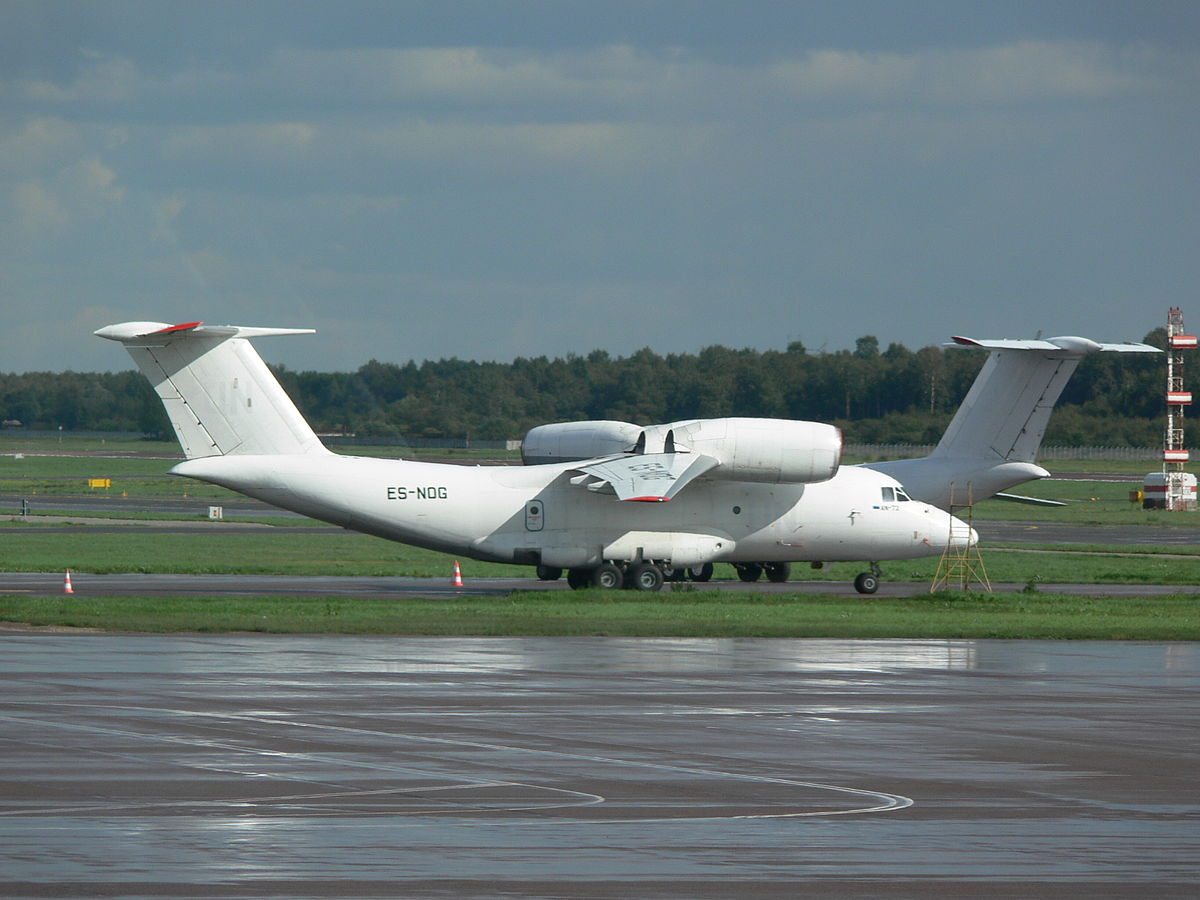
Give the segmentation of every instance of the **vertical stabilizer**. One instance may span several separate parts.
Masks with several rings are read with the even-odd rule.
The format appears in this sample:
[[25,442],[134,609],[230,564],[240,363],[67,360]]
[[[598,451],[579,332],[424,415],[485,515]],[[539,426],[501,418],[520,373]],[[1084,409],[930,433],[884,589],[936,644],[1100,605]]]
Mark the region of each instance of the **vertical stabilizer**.
[[328,452],[247,339],[258,336],[313,333],[309,330],[228,326],[205,326],[199,322],[173,326],[150,322],[132,322],[100,328],[95,335],[122,343],[154,387],[165,408],[187,459],[234,454],[304,454]]
[[[944,457],[966,457],[1014,462],[1033,462],[1045,433],[1051,412],[1084,353],[1055,348],[1051,350],[1031,350],[994,347],[932,455]],[[988,342],[957,338],[955,346],[987,346]]]
[[1081,337],[1059,337],[1046,340],[978,340],[956,336],[948,347],[988,349],[991,353],[933,453],[925,458],[867,464],[901,481],[912,496],[946,509],[985,499],[1007,488],[1049,474],[1035,463],[1053,408],[1083,355],[1100,351],[1160,353],[1153,346],[1137,343],[1098,343]]

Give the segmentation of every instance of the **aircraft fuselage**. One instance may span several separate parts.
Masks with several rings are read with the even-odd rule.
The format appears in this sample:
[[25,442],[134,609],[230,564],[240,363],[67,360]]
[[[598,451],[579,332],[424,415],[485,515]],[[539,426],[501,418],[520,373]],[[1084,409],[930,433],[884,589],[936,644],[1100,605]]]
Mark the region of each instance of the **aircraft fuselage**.
[[566,567],[596,566],[606,559],[640,557],[686,566],[717,561],[823,561],[913,558],[941,553],[953,534],[962,542],[971,531],[964,523],[927,503],[894,499],[898,482],[878,472],[847,466],[828,481],[805,485],[713,482],[704,490],[688,491],[665,503],[629,503],[573,485],[574,464],[475,467],[321,454],[289,456],[214,456],[185,461],[171,470],[176,474],[218,484],[292,511],[379,537],[482,560]]

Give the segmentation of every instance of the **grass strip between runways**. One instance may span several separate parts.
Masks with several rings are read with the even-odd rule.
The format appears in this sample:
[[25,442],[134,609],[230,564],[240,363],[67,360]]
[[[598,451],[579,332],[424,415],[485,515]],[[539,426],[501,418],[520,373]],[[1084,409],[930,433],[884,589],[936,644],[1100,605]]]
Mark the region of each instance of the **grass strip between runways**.
[[0,596],[0,621],[43,626],[70,626],[124,632],[233,632],[418,635],[767,637],[790,638],[961,638],[1173,640],[1200,640],[1200,597],[1180,595],[1135,599],[1044,594],[1033,591],[997,594],[946,592],[911,598],[878,598],[736,594],[700,591],[647,596],[586,590],[574,592],[524,592],[498,598],[401,599],[285,597],[152,598]]

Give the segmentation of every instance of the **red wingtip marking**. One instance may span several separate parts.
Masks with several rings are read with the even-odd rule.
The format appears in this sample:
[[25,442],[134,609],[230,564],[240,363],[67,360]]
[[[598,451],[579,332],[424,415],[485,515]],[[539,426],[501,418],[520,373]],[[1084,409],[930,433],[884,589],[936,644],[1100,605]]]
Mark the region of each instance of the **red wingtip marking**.
[[670,498],[658,496],[644,496],[629,498],[629,502],[668,502]]
[[189,330],[191,330],[203,324],[201,320],[196,322],[186,323],[167,327],[152,333],[154,334],[165,334]]

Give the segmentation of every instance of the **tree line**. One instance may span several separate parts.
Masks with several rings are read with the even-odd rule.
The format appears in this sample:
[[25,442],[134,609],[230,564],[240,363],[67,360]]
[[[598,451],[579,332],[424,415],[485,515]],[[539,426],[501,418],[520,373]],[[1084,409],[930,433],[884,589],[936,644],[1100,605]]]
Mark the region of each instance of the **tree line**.
[[[796,341],[780,352],[710,346],[694,354],[658,354],[647,348],[622,358],[598,349],[584,356],[518,358],[509,363],[464,361],[456,358],[398,364],[372,360],[353,372],[296,371],[275,366],[275,374],[317,431],[374,437],[516,439],[536,424],[584,419],[615,419],[644,424],[723,416],[760,416],[832,422],[845,430],[847,441],[859,443],[935,443],[988,355],[984,352],[927,347],[913,351],[895,342],[882,349],[876,337],[859,337],[854,350],[812,353]],[[1046,442],[1061,445],[1156,446],[1161,444],[1165,419],[1165,365],[1161,355],[1094,354],[1083,359],[1052,418]],[[50,373],[0,374],[0,419],[33,427],[171,434],[168,420],[150,386],[138,372],[113,373]],[[1165,328],[1149,333],[1145,342],[1165,347]]]

